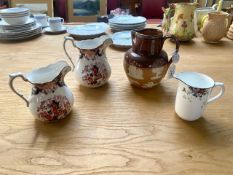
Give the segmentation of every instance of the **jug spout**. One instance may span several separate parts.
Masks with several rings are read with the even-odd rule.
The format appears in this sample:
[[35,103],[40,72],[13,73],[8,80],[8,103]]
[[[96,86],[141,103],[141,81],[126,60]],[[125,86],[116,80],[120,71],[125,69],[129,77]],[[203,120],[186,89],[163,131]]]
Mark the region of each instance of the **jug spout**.
[[181,72],[179,73],[175,73],[174,72],[173,77],[189,86],[193,87],[194,88],[205,89],[209,88],[214,87],[215,83],[214,80],[206,75],[200,73],[194,72]]

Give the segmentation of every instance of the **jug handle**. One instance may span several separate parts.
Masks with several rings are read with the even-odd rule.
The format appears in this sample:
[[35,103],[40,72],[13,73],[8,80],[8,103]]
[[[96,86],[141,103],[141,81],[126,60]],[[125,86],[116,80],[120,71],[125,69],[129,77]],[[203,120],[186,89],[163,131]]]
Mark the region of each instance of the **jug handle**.
[[66,49],[66,44],[69,39],[72,43],[75,48],[76,46],[74,40],[75,39],[71,37],[67,37],[67,36],[63,39],[65,39],[63,43],[63,48],[68,58],[72,64],[72,72],[74,70],[75,66],[74,61],[73,63],[72,59],[68,53]]
[[173,35],[168,35],[164,36],[164,38],[163,42],[165,42],[165,40],[170,39],[171,39],[175,40],[176,46],[176,48],[172,55],[171,59],[169,61],[169,65],[170,67],[171,63],[178,63],[179,61],[180,56],[179,58],[179,52],[178,54],[179,50],[180,44],[178,39]]
[[135,43],[136,31],[132,30],[131,33],[132,43],[134,46]]
[[16,91],[16,90],[13,85],[13,80],[14,82],[15,78],[20,77],[26,82],[27,82],[27,80],[23,75],[22,73],[13,73],[15,74],[10,74],[9,77],[9,85],[12,91],[26,102],[27,107],[29,107],[29,102],[23,95]]
[[208,100],[207,103],[208,104],[216,100],[221,97],[224,93],[225,92],[225,88],[224,83],[219,82],[215,82],[214,89],[216,87],[220,87],[221,89],[219,93],[215,96]]

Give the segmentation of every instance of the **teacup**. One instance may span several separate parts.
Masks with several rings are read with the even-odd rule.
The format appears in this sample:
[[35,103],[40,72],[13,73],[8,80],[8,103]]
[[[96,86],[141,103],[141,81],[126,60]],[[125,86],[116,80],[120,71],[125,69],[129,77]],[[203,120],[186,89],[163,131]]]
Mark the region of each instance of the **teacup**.
[[34,17],[36,21],[42,25],[42,27],[47,27],[48,25],[48,16],[45,14],[35,14]]
[[[214,101],[221,97],[224,93],[225,89],[223,83],[218,82],[214,82],[214,80],[206,75],[200,73],[192,72],[182,72],[173,75],[176,79],[180,80],[177,92],[175,104],[175,110],[179,117],[185,120],[189,121],[193,121],[199,119],[203,114],[206,107],[209,103]],[[210,98],[212,91],[214,87],[220,87],[220,92],[215,96]]]
[[64,21],[64,19],[60,17],[52,17],[48,19],[49,25],[51,30],[54,31],[58,31],[62,29]]

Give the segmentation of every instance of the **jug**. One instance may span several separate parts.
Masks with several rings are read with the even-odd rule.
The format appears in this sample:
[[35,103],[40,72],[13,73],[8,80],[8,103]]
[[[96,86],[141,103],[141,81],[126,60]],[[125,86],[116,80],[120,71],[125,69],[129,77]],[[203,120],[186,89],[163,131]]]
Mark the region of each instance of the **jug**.
[[[189,121],[193,121],[198,119],[202,116],[207,104],[208,104],[216,100],[221,97],[224,93],[225,89],[224,84],[220,82],[214,82],[214,80],[206,75],[200,73],[194,72],[182,72],[180,73],[176,73],[172,76],[178,80],[179,80],[179,82],[175,103],[175,110],[179,117],[185,120]],[[220,92],[215,96],[211,98],[210,98],[212,90],[216,87],[220,87]]]
[[201,32],[203,37],[206,42],[211,43],[217,43],[226,35],[228,28],[227,29],[228,23],[228,18],[229,14],[224,12],[210,12],[212,13],[208,13],[208,18],[204,21],[203,28],[201,28]]
[[[14,73],[9,75],[9,85],[13,92],[24,100],[29,108],[32,114],[38,119],[42,121],[53,121],[62,119],[66,117],[71,111],[74,101],[73,95],[71,91],[64,82],[64,77],[72,68],[64,61],[60,61],[56,63],[49,65],[45,67],[34,70],[31,72],[26,74],[20,73]],[[32,90],[31,94],[28,99],[18,92],[16,90],[13,85],[14,80],[19,77],[22,78],[25,82],[29,82],[32,86]]]
[[163,30],[175,36],[180,41],[188,41],[192,39],[195,35],[194,26],[194,22],[193,20],[194,16],[194,12],[198,4],[196,3],[177,3],[172,5],[171,5],[169,9],[167,9],[165,14],[164,17],[165,18],[163,21]]
[[[132,31],[132,41],[133,45],[131,49],[126,52],[124,62],[124,68],[127,76],[131,84],[140,87],[145,88],[149,88],[153,87],[158,84],[164,77],[171,63],[177,63],[179,60],[179,53],[178,55],[179,47],[179,41],[173,36],[163,36],[162,30],[154,29],[144,29],[137,31]],[[176,43],[176,48],[171,59],[168,61],[168,56],[166,52],[162,49],[164,43],[166,39],[173,39]]]
[[[110,77],[111,73],[111,69],[109,64],[107,60],[105,51],[108,46],[112,44],[112,40],[109,36],[105,35],[99,37],[94,39],[84,40],[76,42],[74,40],[72,37],[65,37],[63,47],[66,54],[73,66],[73,69],[75,69],[75,76],[77,80],[78,80],[80,84],[86,87],[93,88],[99,87],[103,85],[107,82]],[[79,49],[80,51],[80,55],[76,65],[76,67],[66,49],[66,43],[69,39],[72,42],[73,46]]]

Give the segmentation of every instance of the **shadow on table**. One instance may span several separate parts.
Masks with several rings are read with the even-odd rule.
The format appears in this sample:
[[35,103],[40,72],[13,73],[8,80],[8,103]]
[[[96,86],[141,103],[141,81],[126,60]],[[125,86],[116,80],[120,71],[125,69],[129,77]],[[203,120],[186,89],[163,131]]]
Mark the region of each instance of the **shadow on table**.
[[182,119],[175,113],[174,114],[174,121],[182,130],[181,139],[178,134],[177,136],[177,140],[181,140],[185,142],[186,143],[191,145],[195,143],[195,145],[199,144],[220,145],[224,144],[224,138],[226,135],[226,133],[233,133],[233,128],[229,127],[230,128],[226,128],[226,125],[218,122],[217,120],[208,120],[207,118],[212,117],[210,116],[204,116],[199,119],[195,121],[186,121]]
[[171,90],[169,93],[169,86],[165,86],[165,84],[158,84],[158,85],[152,88],[146,89],[141,88],[131,85],[132,91],[136,96],[137,97],[142,99],[146,102],[155,103],[160,103],[165,101],[170,103],[174,103],[174,95],[175,94],[171,95]]
[[85,97],[88,100],[97,101],[99,102],[104,99],[108,97],[109,96],[109,92],[111,89],[111,85],[108,81],[106,84],[100,87],[96,88],[88,88],[80,85],[78,89],[77,90],[78,92],[76,93],[82,93]]
[[[69,138],[69,136],[71,132],[69,132],[75,128],[78,129],[77,127],[79,123],[79,119],[77,116],[79,115],[75,112],[77,111],[73,109],[73,112],[72,112],[65,118],[64,119],[52,122],[42,122],[37,120],[36,119],[34,124],[35,132],[36,132],[33,140],[31,144],[32,147],[37,144],[39,143],[43,145],[46,140],[46,147],[48,147],[54,143],[59,144],[63,144],[66,142],[66,138]],[[44,140],[41,142],[39,141]]]

